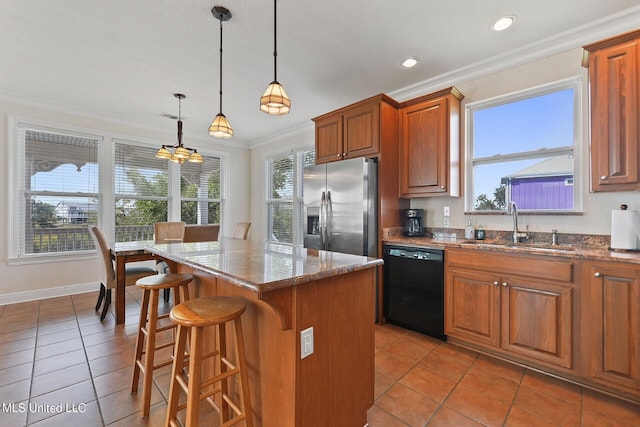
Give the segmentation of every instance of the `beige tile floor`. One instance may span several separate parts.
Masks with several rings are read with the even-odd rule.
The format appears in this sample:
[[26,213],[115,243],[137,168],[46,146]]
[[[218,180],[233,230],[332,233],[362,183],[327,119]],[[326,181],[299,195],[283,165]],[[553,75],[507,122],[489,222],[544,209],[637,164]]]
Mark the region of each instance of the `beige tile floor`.
[[[124,325],[115,325],[113,315],[101,322],[94,310],[97,292],[10,305],[0,306],[0,426],[163,426],[168,390],[169,367],[155,372],[151,414],[146,418],[141,417],[139,395],[130,393],[130,379],[139,309],[140,294],[135,287],[127,289],[127,317]],[[376,326],[376,401],[369,414],[369,427],[417,426],[464,426],[468,425],[515,426],[640,426],[640,407],[521,368],[505,364],[422,335],[389,325]],[[211,412],[204,410],[201,418],[203,425],[216,425]],[[163,310],[169,310],[171,305],[165,304]]]

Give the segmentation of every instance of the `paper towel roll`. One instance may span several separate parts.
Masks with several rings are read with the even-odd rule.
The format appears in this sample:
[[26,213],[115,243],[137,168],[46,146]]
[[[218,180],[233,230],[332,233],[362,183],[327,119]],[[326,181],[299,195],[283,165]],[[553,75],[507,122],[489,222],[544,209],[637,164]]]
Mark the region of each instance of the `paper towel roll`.
[[613,210],[611,218],[611,248],[616,249],[620,249],[635,250],[640,249],[640,216],[636,210]]

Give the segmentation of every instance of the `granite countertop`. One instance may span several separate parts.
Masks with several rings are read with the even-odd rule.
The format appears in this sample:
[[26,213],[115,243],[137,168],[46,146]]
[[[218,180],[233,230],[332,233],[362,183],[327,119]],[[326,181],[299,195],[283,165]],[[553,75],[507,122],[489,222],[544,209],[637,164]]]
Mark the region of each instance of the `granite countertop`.
[[382,241],[386,244],[392,244],[439,249],[458,248],[500,252],[507,252],[511,254],[529,254],[594,260],[627,262],[640,264],[640,252],[611,250],[606,247],[585,245],[561,245],[553,246],[549,244],[533,242],[529,242],[516,245],[500,240],[469,240],[459,239],[451,240],[435,239],[431,237],[408,237],[400,235],[389,235]]
[[295,247],[288,245],[261,243],[245,240],[226,238],[221,238],[217,241],[185,243],[150,244],[145,250],[176,262],[213,275],[257,292],[259,297],[262,293],[277,289],[375,267],[383,264],[382,260],[369,257]]

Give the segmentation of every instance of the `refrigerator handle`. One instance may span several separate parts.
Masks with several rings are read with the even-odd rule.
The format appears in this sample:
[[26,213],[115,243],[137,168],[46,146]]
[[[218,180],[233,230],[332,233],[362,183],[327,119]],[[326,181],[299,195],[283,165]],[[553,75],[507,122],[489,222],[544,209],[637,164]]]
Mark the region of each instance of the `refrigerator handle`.
[[325,211],[326,207],[326,203],[325,192],[323,191],[321,196],[320,205],[319,219],[320,225],[319,223],[320,229],[320,248],[324,250],[325,248],[325,240],[326,220]]
[[326,232],[326,250],[330,250],[332,230],[332,217],[333,219],[332,211],[331,192],[327,190],[327,196],[325,204],[325,210]]

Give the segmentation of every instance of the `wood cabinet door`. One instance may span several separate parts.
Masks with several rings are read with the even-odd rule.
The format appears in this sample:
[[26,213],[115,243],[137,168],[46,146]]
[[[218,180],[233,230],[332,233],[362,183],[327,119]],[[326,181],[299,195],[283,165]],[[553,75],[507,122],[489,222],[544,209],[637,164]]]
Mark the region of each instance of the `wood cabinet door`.
[[510,352],[566,368],[572,368],[573,297],[571,287],[544,283],[540,283],[514,278],[503,278],[501,283],[502,293],[502,347]]
[[416,195],[447,193],[448,159],[448,123],[449,105],[447,97],[442,97],[406,107],[400,110],[401,122],[400,169],[400,191],[402,197],[410,197]]
[[380,149],[380,104],[377,102],[362,105],[352,108],[344,112],[343,120],[344,126],[344,135],[343,158],[350,158],[375,155],[379,153]]
[[462,339],[473,341],[487,346],[500,347],[500,288],[498,278],[491,274],[479,273],[467,270],[457,269],[449,269],[446,274],[445,291],[445,334]]
[[591,280],[591,314],[593,334],[593,345],[592,374],[596,381],[629,387],[636,390],[640,389],[640,283],[640,269],[632,268],[621,268],[619,266],[595,265],[590,266]]
[[339,113],[318,119],[315,123],[316,151],[316,164],[318,164],[341,160],[343,151],[343,121],[342,114]]
[[591,158],[592,190],[597,191],[622,191],[640,189],[640,154],[639,150],[640,140],[639,126],[640,120],[640,57],[639,50],[640,38],[594,52],[590,56],[591,114]]

